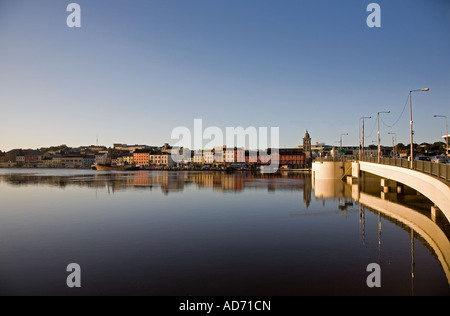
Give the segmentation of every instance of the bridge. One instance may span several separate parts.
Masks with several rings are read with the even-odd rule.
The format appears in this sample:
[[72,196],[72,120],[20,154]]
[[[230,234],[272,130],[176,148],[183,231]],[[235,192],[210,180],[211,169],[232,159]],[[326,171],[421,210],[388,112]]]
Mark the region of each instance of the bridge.
[[342,179],[349,177],[352,182],[360,178],[363,173],[366,172],[381,177],[381,185],[387,194],[391,189],[402,194],[403,184],[419,192],[425,196],[435,204],[435,208],[432,212],[438,209],[443,213],[450,223],[450,165],[423,161],[414,161],[414,169],[409,168],[409,162],[407,159],[389,158],[381,158],[379,164],[377,158],[370,158],[368,157],[361,160],[351,159],[341,159],[329,160],[317,159],[313,164],[312,172],[314,178],[321,179]]

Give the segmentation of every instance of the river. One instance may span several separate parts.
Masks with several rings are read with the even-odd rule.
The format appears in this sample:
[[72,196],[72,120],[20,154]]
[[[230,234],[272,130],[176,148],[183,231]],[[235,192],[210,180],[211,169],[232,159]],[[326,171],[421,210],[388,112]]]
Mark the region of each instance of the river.
[[[284,173],[280,175],[255,175],[244,173],[149,171],[114,173],[80,170],[0,169],[0,295],[228,295],[232,296],[301,295],[449,295],[448,266],[435,249],[448,246],[448,224],[440,217],[434,229],[447,230],[447,239],[436,247],[428,243],[424,233],[367,205],[363,205],[354,198],[355,187],[339,181],[314,181],[306,173]],[[392,202],[414,210],[429,221],[431,202],[417,194],[407,194]],[[70,263],[77,263],[81,270],[81,288],[69,288],[66,282],[69,272],[65,270]],[[372,288],[367,285],[368,267],[372,262],[380,266],[381,287]],[[369,197],[380,200],[381,188],[376,180],[364,189]]]

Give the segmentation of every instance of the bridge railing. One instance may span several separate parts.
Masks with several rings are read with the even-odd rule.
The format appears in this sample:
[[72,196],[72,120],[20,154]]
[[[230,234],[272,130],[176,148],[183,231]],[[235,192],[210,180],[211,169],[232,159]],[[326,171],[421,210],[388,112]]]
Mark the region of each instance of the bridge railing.
[[[428,174],[436,177],[446,181],[446,182],[450,182],[450,164],[437,163],[426,161],[414,161],[414,170]],[[410,163],[408,159],[396,158],[380,158],[380,163],[382,164],[389,165],[406,168],[410,168]],[[365,157],[360,160],[362,161],[374,163],[378,163],[378,157]]]

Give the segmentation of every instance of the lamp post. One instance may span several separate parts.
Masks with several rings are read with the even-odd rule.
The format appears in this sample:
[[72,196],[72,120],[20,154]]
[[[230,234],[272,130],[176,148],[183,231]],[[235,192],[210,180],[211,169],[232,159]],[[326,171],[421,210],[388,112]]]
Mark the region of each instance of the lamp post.
[[435,118],[445,118],[446,120],[446,146],[447,144],[446,151],[446,156],[450,155],[449,154],[449,140],[448,125],[448,121],[447,116],[443,115],[434,115]]
[[362,144],[360,144],[360,147],[363,149],[361,150],[360,148],[360,158],[361,160],[364,156],[364,142],[365,134],[364,136],[365,123],[365,119],[370,119],[373,117],[364,117],[364,116],[360,118],[360,124],[362,119],[362,134],[361,141],[362,139]]
[[393,155],[395,158],[397,153],[396,144],[397,143],[396,140],[397,135],[396,133],[392,133],[390,132],[387,134],[392,135],[394,136],[392,136],[393,146]]
[[377,112],[377,116],[378,132],[378,156],[377,154],[378,159],[378,163],[380,163],[381,149],[380,132],[380,127],[379,118],[380,114],[387,113],[387,114],[391,112],[389,111],[385,111],[381,112]]
[[410,106],[410,142],[411,140],[410,149],[410,168],[413,169],[414,169],[414,155],[413,136],[413,128],[412,109],[412,100],[411,95],[412,97],[412,92],[427,92],[431,89],[427,88],[423,88],[423,89],[416,90],[412,90],[409,92]]

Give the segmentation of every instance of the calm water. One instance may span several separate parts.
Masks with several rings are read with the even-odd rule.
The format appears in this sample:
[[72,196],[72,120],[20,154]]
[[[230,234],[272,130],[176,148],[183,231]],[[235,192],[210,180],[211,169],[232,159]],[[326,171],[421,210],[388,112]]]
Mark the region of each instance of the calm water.
[[[105,173],[90,171],[49,170],[0,170],[0,295],[48,295],[340,295],[413,295],[450,295],[449,282],[439,256],[425,238],[404,223],[354,201],[355,188],[339,181],[313,182],[308,174],[286,174],[277,177],[240,174],[172,172]],[[415,194],[396,199],[398,203],[414,208],[429,219],[431,202]],[[79,263],[82,273],[82,289],[68,289],[66,266],[71,263]],[[380,263],[382,288],[371,289],[366,286],[367,266],[371,263]],[[373,197],[380,198],[379,183],[367,184],[365,190]],[[439,225],[445,230],[449,226],[444,222]]]

